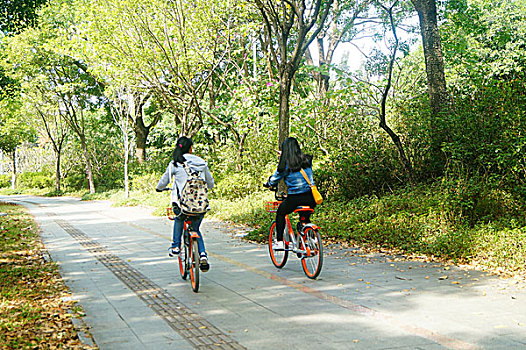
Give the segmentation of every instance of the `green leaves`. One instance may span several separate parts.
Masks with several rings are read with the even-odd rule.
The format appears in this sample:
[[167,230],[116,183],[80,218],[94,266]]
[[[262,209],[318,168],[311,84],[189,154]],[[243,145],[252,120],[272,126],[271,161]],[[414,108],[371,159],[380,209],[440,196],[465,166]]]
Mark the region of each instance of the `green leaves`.
[[30,122],[31,118],[28,118],[24,113],[20,100],[16,98],[5,98],[0,100],[0,149],[9,154],[15,151],[16,147],[26,141],[30,142],[35,140],[36,132]]

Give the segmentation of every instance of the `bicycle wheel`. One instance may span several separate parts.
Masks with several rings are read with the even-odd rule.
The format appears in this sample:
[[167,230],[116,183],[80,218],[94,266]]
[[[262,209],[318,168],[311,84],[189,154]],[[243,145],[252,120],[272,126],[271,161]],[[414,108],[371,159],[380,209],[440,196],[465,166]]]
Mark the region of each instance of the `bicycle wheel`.
[[[306,251],[301,260],[303,269],[307,277],[313,279],[317,278],[321,271],[323,262],[323,246],[320,233],[316,230],[311,227],[306,227],[304,230],[304,234],[305,246],[301,249]],[[303,245],[303,241],[301,244]]]
[[190,275],[192,290],[197,293],[199,288],[199,258],[198,243],[196,239],[191,239],[190,250]]
[[188,257],[188,250],[187,246],[183,243],[180,253],[178,257],[179,267],[179,269],[182,279],[186,280],[188,275],[188,265],[187,261]]
[[272,262],[277,268],[281,268],[284,267],[287,261],[288,255],[288,251],[285,250],[281,251],[273,250],[272,248],[273,242],[277,241],[276,226],[276,222],[273,222],[270,229],[268,244],[268,248],[270,257]]

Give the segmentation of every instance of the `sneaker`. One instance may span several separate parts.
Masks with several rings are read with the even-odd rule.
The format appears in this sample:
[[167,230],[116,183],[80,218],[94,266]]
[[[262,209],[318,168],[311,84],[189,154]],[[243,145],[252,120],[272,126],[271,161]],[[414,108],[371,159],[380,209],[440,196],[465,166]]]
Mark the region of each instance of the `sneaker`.
[[210,266],[208,262],[208,257],[207,259],[206,253],[201,253],[200,258],[200,269],[202,272],[206,272],[209,270]]
[[178,247],[170,247],[168,251],[169,256],[172,257],[179,255],[180,251],[180,248]]
[[282,241],[275,241],[272,246],[272,249],[275,250],[283,250],[285,249],[284,244],[284,242]]

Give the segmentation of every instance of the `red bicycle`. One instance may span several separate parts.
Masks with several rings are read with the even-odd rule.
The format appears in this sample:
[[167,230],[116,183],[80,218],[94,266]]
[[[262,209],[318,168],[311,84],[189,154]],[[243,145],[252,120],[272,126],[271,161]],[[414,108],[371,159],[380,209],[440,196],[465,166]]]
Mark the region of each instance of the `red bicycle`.
[[[189,274],[192,288],[193,291],[197,293],[199,289],[199,260],[198,241],[199,236],[198,233],[194,231],[190,231],[192,216],[182,214],[182,219],[184,220],[182,237],[184,242],[178,255],[179,270],[182,278],[186,280]],[[168,219],[173,221],[176,217],[171,206],[167,210]]]
[[[286,218],[286,227],[283,237],[285,249],[274,249],[273,246],[277,239],[276,222],[273,221],[270,228],[268,244],[269,255],[273,264],[278,268],[283,268],[287,261],[289,252],[296,253],[297,257],[301,259],[301,262],[304,272],[308,278],[315,279],[318,277],[321,271],[323,262],[323,246],[319,227],[311,223],[305,223],[305,213],[313,213],[315,210],[307,206],[300,206],[293,212],[298,214],[299,222],[295,231],[287,214]],[[266,210],[271,213],[275,213],[279,205],[284,198],[284,195],[279,196],[276,191],[276,201],[266,202]]]

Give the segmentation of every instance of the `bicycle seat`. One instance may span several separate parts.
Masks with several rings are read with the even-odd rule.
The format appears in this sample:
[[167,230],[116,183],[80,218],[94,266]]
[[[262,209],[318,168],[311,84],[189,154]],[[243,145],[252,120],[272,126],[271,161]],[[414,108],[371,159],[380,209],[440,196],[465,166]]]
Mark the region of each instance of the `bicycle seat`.
[[298,206],[294,211],[294,213],[313,213],[314,211],[315,210],[308,206]]

